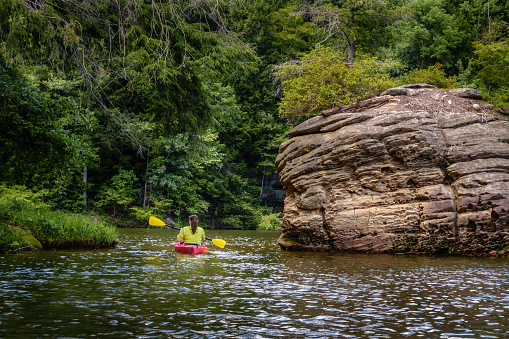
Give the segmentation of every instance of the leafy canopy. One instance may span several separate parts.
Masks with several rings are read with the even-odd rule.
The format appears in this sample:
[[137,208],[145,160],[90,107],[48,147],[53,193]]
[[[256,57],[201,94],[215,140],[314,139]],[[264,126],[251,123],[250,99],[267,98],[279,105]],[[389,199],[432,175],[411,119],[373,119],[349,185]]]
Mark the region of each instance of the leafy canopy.
[[446,70],[454,69],[459,58],[467,51],[471,49],[471,45],[469,42],[471,32],[460,28],[462,23],[457,16],[448,12],[449,1],[445,0],[411,0],[404,7],[409,15],[403,15],[401,19],[397,21],[392,25],[392,29],[394,36],[395,48],[399,59],[402,63],[411,68],[424,68],[439,62],[443,65]]
[[509,40],[507,38],[494,41],[478,41],[474,43],[475,51],[475,57],[472,62],[478,78],[483,88],[489,96],[491,96],[495,103],[509,105],[509,85],[507,80],[509,79]]
[[331,49],[319,47],[304,56],[300,61],[283,64],[275,69],[274,75],[277,79],[282,80],[281,85],[283,95],[279,110],[281,116],[290,120],[297,120],[315,115],[323,110],[356,102],[375,96],[384,90],[397,85],[395,81],[391,79],[389,71],[397,65],[392,62],[380,62],[375,59],[369,58],[363,59],[352,65],[347,65],[341,53]]
[[17,71],[0,58],[0,142],[2,146],[0,150],[0,181],[13,184],[32,184],[36,181],[63,180],[69,179],[71,175],[82,168],[87,161],[94,158],[94,153],[89,143],[80,138],[69,129],[86,122],[82,112],[73,100],[55,94],[51,95],[42,92],[28,85],[26,79]]

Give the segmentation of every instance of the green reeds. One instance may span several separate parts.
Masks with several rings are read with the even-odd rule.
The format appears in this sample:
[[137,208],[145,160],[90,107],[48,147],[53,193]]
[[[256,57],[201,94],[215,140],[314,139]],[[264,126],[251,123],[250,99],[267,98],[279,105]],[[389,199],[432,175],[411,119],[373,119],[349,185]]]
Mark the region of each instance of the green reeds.
[[112,247],[118,242],[118,238],[115,227],[103,221],[92,220],[89,216],[50,210],[48,206],[23,199],[1,196],[0,201],[0,252],[10,252],[26,247],[36,247],[38,241],[44,249],[99,248]]

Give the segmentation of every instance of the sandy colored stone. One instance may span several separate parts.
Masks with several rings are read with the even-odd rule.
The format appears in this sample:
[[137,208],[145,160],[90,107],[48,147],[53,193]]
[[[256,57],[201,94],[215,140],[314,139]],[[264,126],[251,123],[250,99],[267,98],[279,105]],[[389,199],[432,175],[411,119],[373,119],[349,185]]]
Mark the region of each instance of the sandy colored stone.
[[[509,244],[509,122],[494,113],[491,105],[478,99],[478,93],[469,89],[445,90],[422,84],[416,84],[386,91],[383,96],[397,96],[395,100],[383,97],[383,105],[354,112],[346,112],[341,108],[329,110],[327,114],[318,115],[295,127],[289,134],[293,137],[281,145],[276,165],[286,196],[281,238],[277,241],[281,247],[296,250],[395,253],[458,253],[470,255],[500,251]],[[355,105],[357,109],[368,105]]]

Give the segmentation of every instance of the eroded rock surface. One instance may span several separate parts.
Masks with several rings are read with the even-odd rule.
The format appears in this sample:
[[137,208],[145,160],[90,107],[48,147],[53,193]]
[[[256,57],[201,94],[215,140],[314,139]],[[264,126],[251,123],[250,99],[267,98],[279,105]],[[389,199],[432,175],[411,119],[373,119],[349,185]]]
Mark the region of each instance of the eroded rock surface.
[[478,99],[480,94],[472,89],[454,90],[441,90],[425,84],[388,89],[381,97],[367,104],[330,110],[295,127],[289,134],[293,137],[281,145],[276,165],[286,195],[281,237],[277,240],[281,247],[296,250],[406,253],[447,253],[504,255],[509,245],[509,123],[493,113],[491,105]]

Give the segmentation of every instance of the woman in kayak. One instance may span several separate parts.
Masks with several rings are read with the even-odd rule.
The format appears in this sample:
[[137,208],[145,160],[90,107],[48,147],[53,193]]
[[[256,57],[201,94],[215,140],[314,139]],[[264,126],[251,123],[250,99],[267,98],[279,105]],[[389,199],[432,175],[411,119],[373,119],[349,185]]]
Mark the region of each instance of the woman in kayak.
[[180,232],[177,237],[177,242],[182,243],[186,245],[191,245],[198,246],[202,245],[205,238],[205,234],[204,230],[200,227],[198,227],[198,215],[190,215],[189,220],[190,226],[184,227],[180,230]]

